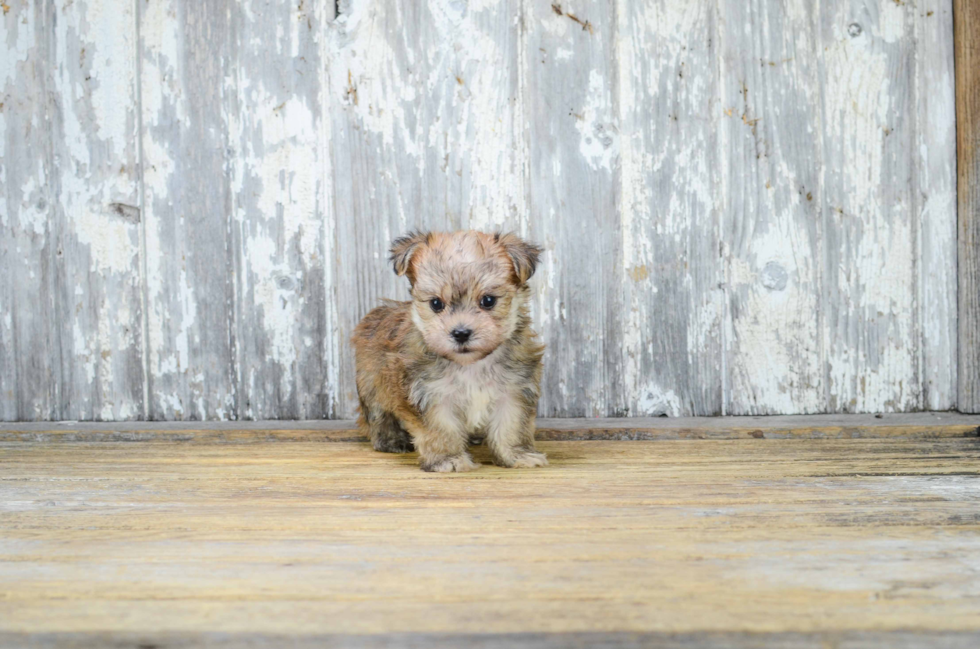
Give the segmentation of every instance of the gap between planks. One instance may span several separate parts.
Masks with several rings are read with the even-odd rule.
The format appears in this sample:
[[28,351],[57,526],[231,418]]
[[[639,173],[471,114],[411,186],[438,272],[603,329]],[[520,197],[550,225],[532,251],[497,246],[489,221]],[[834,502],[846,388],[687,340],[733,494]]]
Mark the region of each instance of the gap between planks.
[[736,633],[716,632],[692,633],[607,632],[550,633],[467,634],[445,633],[409,633],[364,635],[344,634],[323,634],[300,637],[257,633],[217,633],[205,634],[183,633],[150,634],[74,633],[20,634],[0,632],[0,647],[30,647],[34,649],[79,649],[97,646],[106,649],[132,649],[136,647],[165,647],[169,649],[232,649],[288,646],[292,649],[391,649],[396,647],[438,649],[588,649],[603,647],[614,649],[704,649],[718,647],[729,649],[757,649],[761,647],[776,647],[782,649],[868,649],[878,647],[973,649],[980,644],[980,632],[862,631],[819,633]]
[[[690,418],[662,418],[538,419],[536,438],[541,441],[571,441],[594,440],[621,441],[761,439],[920,439],[980,437],[980,416],[948,412],[884,415],[828,415]],[[0,443],[105,442],[179,442],[202,443],[303,442],[367,442],[353,420],[320,420],[316,421],[177,422],[72,422],[0,423]]]

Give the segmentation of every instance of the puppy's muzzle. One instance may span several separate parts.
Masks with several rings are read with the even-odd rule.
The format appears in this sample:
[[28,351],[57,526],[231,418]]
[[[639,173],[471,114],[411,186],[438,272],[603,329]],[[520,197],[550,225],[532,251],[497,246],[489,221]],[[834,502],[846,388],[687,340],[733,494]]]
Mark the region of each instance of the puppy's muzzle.
[[452,338],[459,344],[464,344],[470,339],[472,334],[472,330],[466,328],[458,327],[453,329],[451,333]]

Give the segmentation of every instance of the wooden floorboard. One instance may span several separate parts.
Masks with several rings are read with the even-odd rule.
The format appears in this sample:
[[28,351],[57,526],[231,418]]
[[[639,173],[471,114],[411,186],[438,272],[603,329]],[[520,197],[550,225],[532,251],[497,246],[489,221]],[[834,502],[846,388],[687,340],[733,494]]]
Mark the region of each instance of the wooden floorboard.
[[313,647],[526,647],[593,646],[976,647],[980,638],[980,437],[962,435],[915,438],[686,440],[646,442],[542,441],[552,465],[542,470],[507,470],[487,465],[463,475],[432,475],[417,470],[415,457],[374,453],[365,443],[274,442],[185,444],[162,438],[137,443],[42,441],[0,442],[0,646],[65,647]]
[[209,649],[460,649],[701,649],[707,648],[744,649],[907,649],[926,647],[930,649],[976,649],[980,640],[980,633],[962,632],[875,631],[869,632],[781,633],[688,633],[682,634],[635,632],[464,634],[442,633],[405,633],[374,635],[358,635],[340,634],[299,636],[225,633],[115,634],[62,633],[58,634],[0,634],[0,646],[19,646],[42,649],[194,649],[205,647]]

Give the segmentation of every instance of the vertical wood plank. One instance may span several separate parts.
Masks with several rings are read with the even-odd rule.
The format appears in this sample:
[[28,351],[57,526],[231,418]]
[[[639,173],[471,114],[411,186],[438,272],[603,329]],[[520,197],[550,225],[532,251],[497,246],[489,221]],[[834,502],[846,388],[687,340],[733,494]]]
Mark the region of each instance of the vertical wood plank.
[[143,4],[140,19],[142,70],[142,98],[147,289],[149,413],[152,419],[233,419],[240,411],[236,360],[238,336],[235,314],[235,275],[238,251],[231,221],[234,196],[229,178],[233,172],[234,143],[229,136],[227,116],[236,105],[236,70],[231,67],[229,57],[238,29],[231,0],[184,2],[177,0],[154,0]]
[[[918,379],[921,385],[920,409],[940,411],[955,408],[957,393],[957,302],[956,233],[957,223],[956,192],[956,130],[952,1],[948,0],[918,0],[913,8],[915,55],[915,136],[912,161],[915,171],[913,182],[914,217],[917,223],[916,276],[916,297],[921,343]],[[979,320],[973,330],[980,328]]]
[[57,221],[50,213],[57,208],[57,196],[47,179],[53,176],[53,135],[48,107],[52,56],[49,45],[51,14],[40,8],[23,3],[1,16],[3,54],[0,59],[3,86],[0,115],[0,195],[0,278],[0,416],[4,420],[58,419],[61,412],[61,359],[56,270],[58,244],[56,231]]
[[616,14],[611,3],[561,2],[528,2],[525,6],[526,29],[524,103],[528,122],[530,234],[547,249],[539,271],[541,288],[534,303],[535,320],[547,346],[539,412],[544,415],[579,416],[622,415],[627,412],[623,375],[620,369],[622,334],[622,248],[618,202],[620,132],[615,51]]
[[495,0],[468,4],[446,0],[412,4],[390,0],[357,0],[339,3],[340,12],[331,28],[330,97],[334,245],[337,250],[332,271],[336,286],[338,340],[342,346],[338,376],[343,392],[339,414],[351,417],[355,406],[353,359],[348,340],[356,324],[382,297],[406,299],[407,283],[393,275],[386,255],[392,239],[413,228],[446,229],[523,229],[525,206],[520,122],[518,48],[518,0]]
[[6,4],[3,16],[3,93],[0,99],[0,158],[3,205],[0,209],[0,275],[4,276],[0,314],[0,419],[132,419],[141,417],[143,385],[139,259],[139,225],[135,19],[131,2],[117,8],[81,0],[60,7],[48,2]]
[[[623,324],[622,351],[618,361],[623,373],[626,405],[628,414],[685,416],[722,414],[721,376],[724,268],[720,248],[720,195],[716,184],[721,174],[718,134],[722,113],[719,99],[718,5],[705,1],[679,3],[668,0],[617,3],[618,104],[621,115],[620,138],[621,174],[622,300]],[[598,251],[604,265],[614,263],[606,251]]]
[[958,277],[959,281],[958,372],[958,408],[965,412],[980,412],[980,5],[969,0],[954,0],[957,143],[958,186]]
[[721,116],[725,218],[723,238],[727,251],[727,281],[730,300],[727,371],[729,414],[818,413],[826,410],[821,331],[827,324],[821,302],[821,249],[819,229],[821,209],[820,76],[817,69],[824,50],[818,46],[816,5],[801,2],[773,3],[766,0],[721,3],[723,15],[721,62]]
[[54,157],[63,225],[61,248],[65,262],[59,289],[64,305],[61,315],[62,376],[65,383],[62,396],[62,419],[141,419],[143,412],[142,314],[139,263],[138,120],[136,70],[135,6],[128,2],[118,6],[90,0],[58,7],[54,35],[57,42],[55,88],[59,100]]
[[879,0],[841,0],[821,8],[818,31],[822,84],[822,151],[823,179],[819,200],[822,213],[822,240],[824,244],[822,287],[825,319],[822,329],[826,356],[825,409],[834,412],[906,411],[918,409],[921,397],[919,379],[920,345],[918,315],[915,302],[917,232],[914,208],[912,151],[915,143],[914,48],[911,4]]
[[331,2],[268,3],[263,0],[248,0],[230,7],[239,25],[229,54],[235,73],[236,103],[227,105],[230,145],[234,151],[232,186],[234,205],[232,240],[238,250],[236,276],[240,417],[246,419],[318,419],[336,414],[335,373],[331,367],[332,351],[324,348],[325,342],[334,345],[334,332],[329,330],[324,268],[328,260],[324,236],[324,182],[329,181],[319,140],[329,125],[322,124],[321,68],[327,64],[321,57],[321,32],[334,10]]

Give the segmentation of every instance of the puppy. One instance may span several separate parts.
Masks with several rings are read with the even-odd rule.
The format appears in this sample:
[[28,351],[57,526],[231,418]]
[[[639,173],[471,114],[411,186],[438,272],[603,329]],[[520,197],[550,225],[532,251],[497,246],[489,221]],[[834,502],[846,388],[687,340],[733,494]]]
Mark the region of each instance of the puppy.
[[536,451],[533,437],[544,349],[532,328],[527,307],[529,296],[528,280],[534,273],[541,250],[513,235],[468,231],[452,233],[412,233],[393,242],[390,256],[396,274],[410,279],[412,301],[402,302],[389,301],[369,313],[357,326],[352,340],[356,355],[356,381],[360,404],[359,424],[369,435],[376,451],[402,453],[417,449],[422,470],[457,473],[478,468],[467,451],[471,436],[484,436],[496,463],[505,467],[536,467],[548,464],[545,455]]

